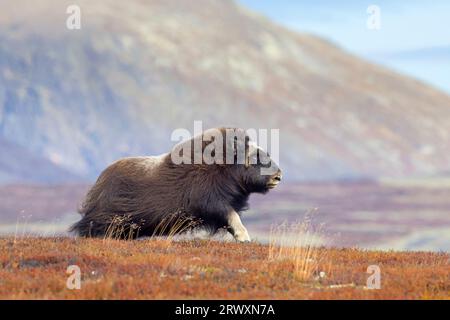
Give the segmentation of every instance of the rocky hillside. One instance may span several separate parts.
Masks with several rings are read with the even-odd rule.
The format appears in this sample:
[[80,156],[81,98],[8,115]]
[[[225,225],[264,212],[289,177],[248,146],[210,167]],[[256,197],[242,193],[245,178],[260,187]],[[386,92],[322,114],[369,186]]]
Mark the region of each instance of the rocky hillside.
[[[375,177],[401,177],[415,175],[434,175],[450,169],[450,97],[419,82],[360,60],[322,39],[284,29],[230,1],[219,0],[77,1],[81,8],[81,30],[67,30],[66,23],[68,1],[36,0],[31,7],[27,1],[0,0],[0,136],[31,153],[75,174],[93,179],[106,164],[123,155],[163,153],[171,146],[170,135],[173,129],[183,127],[193,130],[193,120],[204,120],[204,127],[231,125],[247,128],[279,128],[281,136],[281,164],[290,179],[321,179]],[[0,170],[6,170],[2,162]]]

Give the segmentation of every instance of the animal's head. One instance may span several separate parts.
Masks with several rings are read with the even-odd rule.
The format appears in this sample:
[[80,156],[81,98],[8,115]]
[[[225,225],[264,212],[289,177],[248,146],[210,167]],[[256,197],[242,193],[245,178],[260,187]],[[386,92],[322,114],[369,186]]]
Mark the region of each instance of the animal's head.
[[250,140],[248,144],[246,155],[246,163],[243,165],[238,165],[237,169],[242,175],[245,185],[249,192],[254,192],[265,193],[271,189],[275,188],[281,181],[282,177],[282,172],[275,161],[272,160],[269,153],[265,151]]
[[277,163],[271,158],[269,153],[260,147],[241,129],[232,129],[232,136],[227,138],[228,144],[233,141],[234,158],[234,162],[232,166],[228,167],[228,170],[239,177],[247,191],[250,192],[265,193],[271,189],[275,188],[281,181],[282,177],[282,172]]
[[282,172],[276,163],[271,159],[269,154],[257,145],[243,129],[227,128],[221,128],[219,129],[211,129],[204,131],[202,135],[197,136],[190,140],[176,146],[172,152],[172,161],[180,163],[189,164],[193,165],[202,170],[210,170],[215,172],[219,172],[226,177],[232,178],[233,181],[249,193],[255,192],[264,193],[276,187],[282,179]]

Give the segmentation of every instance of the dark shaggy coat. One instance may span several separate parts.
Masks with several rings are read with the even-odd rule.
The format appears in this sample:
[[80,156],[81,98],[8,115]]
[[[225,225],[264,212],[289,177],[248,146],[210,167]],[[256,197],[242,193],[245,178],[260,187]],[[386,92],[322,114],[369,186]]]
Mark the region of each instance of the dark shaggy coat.
[[[237,164],[236,158],[234,164],[174,164],[169,153],[158,157],[135,157],[118,160],[102,172],[95,184],[89,191],[83,204],[79,211],[82,216],[81,220],[70,229],[82,237],[103,237],[134,238],[142,236],[163,235],[178,233],[194,227],[202,227],[213,233],[222,228],[228,228],[228,213],[233,210],[238,213],[246,209],[249,196],[252,192],[266,193],[273,185],[273,176],[261,176],[259,168],[264,164]],[[247,136],[246,141],[246,157],[250,157]],[[202,151],[209,143],[203,142]],[[184,143],[190,143],[193,147],[193,139]],[[225,129],[220,129],[225,137]]]

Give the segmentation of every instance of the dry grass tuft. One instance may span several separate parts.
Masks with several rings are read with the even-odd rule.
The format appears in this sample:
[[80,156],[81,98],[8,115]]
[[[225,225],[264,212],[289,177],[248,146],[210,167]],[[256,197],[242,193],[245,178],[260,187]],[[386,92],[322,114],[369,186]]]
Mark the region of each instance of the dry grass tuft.
[[111,221],[105,233],[104,240],[108,240],[114,239],[112,240],[125,239],[130,240],[134,237],[139,235],[139,231],[140,229],[139,225],[134,223],[130,222],[130,217],[126,216],[114,216]]
[[304,221],[291,224],[284,223],[280,225],[271,228],[268,253],[268,258],[269,262],[276,263],[280,261],[290,263],[292,267],[293,273],[298,280],[303,281],[311,280],[316,276],[325,275],[325,270],[319,270],[323,263],[327,261],[324,250],[319,250],[319,246],[323,245],[321,238],[320,229],[315,229],[308,215]]
[[196,220],[192,217],[183,215],[178,213],[170,215],[164,219],[158,224],[153,233],[153,236],[165,236],[168,240],[172,240],[177,235],[188,231],[193,229],[199,225],[200,221]]
[[[184,214],[177,212],[176,213],[169,215],[164,219],[159,222],[154,231],[151,237],[158,237],[165,241],[169,246],[173,241],[175,236],[192,230],[201,222],[189,216],[182,215]],[[141,229],[139,224],[131,222],[131,218],[127,216],[114,216],[111,221],[106,231],[104,238],[104,240],[131,240],[137,238]]]

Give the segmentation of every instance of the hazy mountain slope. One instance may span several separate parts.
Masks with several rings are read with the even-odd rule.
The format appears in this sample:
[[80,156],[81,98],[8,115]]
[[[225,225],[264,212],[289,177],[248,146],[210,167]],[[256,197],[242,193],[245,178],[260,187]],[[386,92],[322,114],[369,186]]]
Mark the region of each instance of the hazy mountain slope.
[[435,174],[450,168],[450,97],[420,83],[365,62],[344,52],[327,42],[312,36],[291,32],[237,6],[233,2],[220,0],[118,1],[78,1],[82,11],[82,30],[69,31],[65,26],[67,1],[38,0],[31,6],[24,0],[14,1],[14,7],[2,0],[0,18],[0,135],[28,148],[77,173],[93,177],[109,162],[122,155],[160,153],[170,148],[170,132],[179,126],[192,130],[193,120],[203,120],[206,127],[222,125],[263,128],[281,128],[281,164],[290,179],[319,179]]
[[31,153],[24,148],[18,146],[0,137],[0,183],[4,184],[5,183],[46,183],[50,184],[70,182],[79,182],[83,180],[67,170],[61,168],[44,158],[39,157]]

